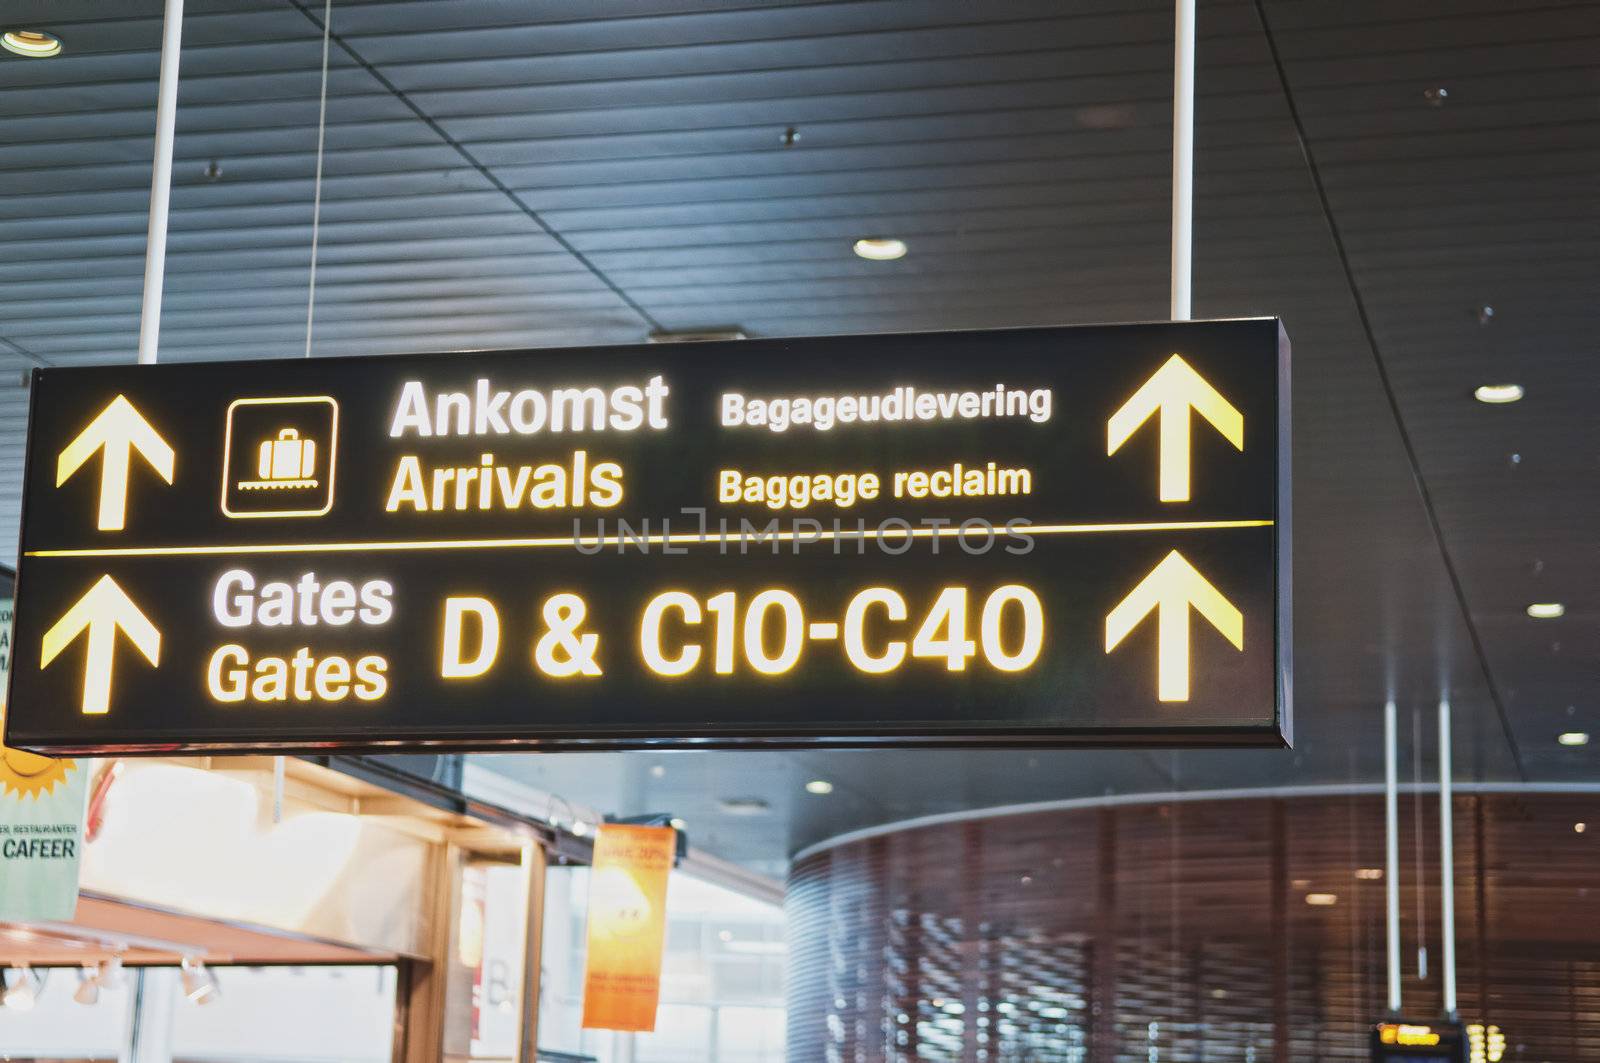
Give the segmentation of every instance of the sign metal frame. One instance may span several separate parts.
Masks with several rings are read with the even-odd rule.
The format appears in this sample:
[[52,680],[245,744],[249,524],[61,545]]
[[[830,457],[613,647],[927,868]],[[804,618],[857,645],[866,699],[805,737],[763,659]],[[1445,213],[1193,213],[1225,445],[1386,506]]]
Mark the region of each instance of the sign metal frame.
[[[1184,432],[1210,437],[1208,445],[1225,454],[1229,444],[1243,449],[1241,432],[1228,421],[1233,406],[1202,379],[1197,386],[1189,378],[1215,374],[1215,365],[1200,357],[1198,373],[1176,356],[1164,362],[1166,351],[1188,352],[1184,337],[1206,335],[1253,336],[1255,369],[1233,373],[1233,380],[1259,389],[1250,408],[1254,425],[1266,410],[1272,425],[1270,520],[1199,520],[1172,527],[1262,526],[1256,532],[1270,536],[1270,563],[1258,545],[1245,568],[1260,579],[1259,565],[1271,563],[1270,588],[1255,597],[1255,610],[1269,606],[1271,620],[1264,625],[1257,618],[1252,647],[1259,646],[1261,633],[1268,632],[1272,643],[1271,711],[1254,713],[1252,720],[1237,722],[1185,719],[1182,712],[1174,711],[1170,723],[1152,725],[1148,720],[1126,727],[1098,719],[1090,727],[1063,725],[1059,720],[1029,720],[1014,716],[996,727],[983,722],[969,727],[962,719],[946,716],[935,720],[899,716],[866,718],[853,726],[838,719],[809,723],[799,716],[794,699],[778,707],[783,719],[746,719],[731,727],[727,721],[697,722],[690,718],[626,721],[624,726],[600,722],[592,726],[540,728],[537,724],[456,727],[446,705],[439,710],[439,719],[419,726],[415,721],[397,726],[380,720],[364,725],[359,719],[342,718],[334,723],[285,712],[287,724],[229,723],[221,731],[168,726],[163,734],[147,729],[142,735],[94,718],[103,715],[87,705],[82,713],[67,713],[66,726],[46,725],[39,714],[24,710],[7,721],[7,739],[18,747],[71,755],[173,754],[183,752],[299,752],[299,753],[530,749],[530,750],[663,748],[795,748],[795,747],[834,747],[834,748],[989,746],[1283,746],[1291,743],[1289,343],[1277,319],[1245,319],[1219,322],[1174,322],[1143,325],[1067,326],[1053,329],[1015,329],[988,333],[897,334],[892,336],[826,337],[799,340],[746,340],[736,344],[707,345],[703,348],[607,347],[557,351],[485,352],[447,357],[451,359],[499,360],[483,373],[522,358],[531,376],[537,376],[541,360],[560,359],[566,370],[587,356],[601,362],[616,376],[616,365],[626,366],[630,359],[641,367],[669,365],[677,372],[699,360],[724,356],[735,349],[757,367],[764,357],[861,350],[860,363],[869,382],[860,388],[876,387],[893,379],[869,358],[871,348],[885,346],[899,352],[893,365],[905,366],[903,352],[920,343],[933,350],[947,344],[963,352],[981,351],[987,346],[1001,352],[995,356],[1002,361],[1006,351],[1060,340],[1068,349],[1062,357],[1093,359],[1093,346],[1102,340],[1120,349],[1129,334],[1147,335],[1151,361],[1136,371],[1143,384],[1121,392],[1117,409],[1104,408],[1088,413],[1075,408],[1056,410],[1057,417],[1099,418],[1103,421],[1114,413],[1100,460],[1138,470],[1141,481],[1148,481],[1153,491],[1158,479],[1153,461],[1161,445],[1177,435],[1166,422],[1179,410]],[[1242,651],[1237,621],[1230,631],[1231,613],[1239,612],[1175,551],[1157,567],[1140,561],[1140,571],[1149,570],[1146,580],[1120,601],[1114,639],[1106,600],[1095,607],[1107,616],[1105,655],[1110,659],[1112,651],[1132,657],[1135,652],[1146,654],[1157,644],[1149,633],[1159,627],[1164,639],[1169,630],[1182,631],[1186,648],[1191,627],[1225,647],[1224,637]],[[116,555],[116,565],[141,551],[139,547],[98,549],[96,537],[122,530],[95,528],[74,540],[92,544],[79,549],[54,549],[34,541],[51,520],[61,524],[53,510],[49,520],[35,520],[37,512],[56,506],[58,496],[40,497],[48,482],[34,463],[53,454],[35,454],[41,442],[35,432],[42,386],[56,387],[59,379],[74,387],[132,367],[34,371],[34,388],[30,396],[30,429],[26,462],[28,472],[23,498],[23,536],[17,598],[26,611],[33,580],[57,578],[40,574],[51,570],[45,565],[76,565],[81,558],[72,555]],[[412,371],[413,376],[435,371],[446,365],[446,355],[405,355],[385,358],[307,359],[293,362],[202,363],[192,366],[154,366],[137,370],[141,374],[212,374],[212,382],[200,387],[215,390],[215,374],[229,365],[244,376],[262,369],[280,369],[293,380],[284,384],[283,395],[312,396],[333,404],[334,439],[328,440],[330,455],[337,446],[342,463],[358,450],[350,439],[338,439],[339,426],[358,420],[332,397],[338,389],[310,387],[301,377],[331,372],[349,374],[357,363],[372,367],[374,372]],[[53,647],[63,658],[94,651],[95,646],[115,645],[119,668],[136,670],[162,656],[187,652],[180,641],[188,632],[172,631],[164,647],[129,638],[129,627],[137,633],[137,621],[117,611],[123,607],[106,589],[96,584],[106,609],[80,611],[81,631],[57,632]],[[252,551],[270,551],[257,529],[264,525],[306,527],[335,506],[332,484],[336,475],[341,506],[360,482],[347,469],[329,466],[326,504],[314,512],[229,513],[227,469],[224,467],[221,511],[227,517],[286,517],[281,523],[272,520],[239,520],[234,527],[249,525],[238,546],[217,546],[219,553],[242,552],[248,561]],[[1188,467],[1179,476],[1167,454],[1160,454],[1159,484],[1162,504],[1189,502]],[[1023,371],[1009,365],[1004,371],[972,367],[966,375],[979,383],[1008,374],[1021,380],[1047,362],[1033,355]],[[926,564],[911,580],[936,589],[937,579],[929,573],[946,566],[981,575],[983,567],[970,559]],[[1064,530],[1079,531],[1083,526],[1103,531],[1157,533],[1164,525],[1159,521],[1135,521],[1129,525],[1072,526]],[[795,448],[817,447],[819,439],[832,446],[842,437],[842,430],[824,439],[823,433],[792,431],[786,439]],[[1161,676],[1162,701],[1169,692],[1188,697],[1187,662],[1183,682],[1169,681],[1163,650]],[[28,695],[27,686],[38,687],[43,665],[28,675],[28,683],[18,686],[22,667],[12,669],[13,694]],[[18,634],[35,639],[57,616],[35,617]],[[226,449],[233,452],[231,411],[254,393],[248,387],[225,404],[230,412]],[[165,468],[140,468],[135,477],[161,476],[152,483],[172,482],[170,460]],[[1041,580],[1053,575],[1048,569],[1066,564],[1063,553],[1049,553],[1041,561]],[[1065,385],[1073,379],[1071,372],[1052,378],[1065,408],[1074,399]],[[774,435],[748,433],[756,450],[771,457]],[[861,566],[862,576],[851,581],[855,585],[870,583],[871,562],[849,557],[844,563]],[[792,566],[782,583],[799,586],[813,573]],[[359,541],[340,553],[327,555],[341,561],[362,555]],[[868,456],[881,460],[895,449],[878,443]],[[265,450],[260,475],[264,481],[253,486],[271,488]],[[1076,540],[1079,544],[1097,538],[1090,535],[1049,536],[1057,541]],[[178,438],[180,478],[188,447],[183,437]],[[57,587],[51,605],[38,607],[60,611],[64,601]],[[1188,580],[1199,582],[1183,592],[1189,596],[1176,598],[1174,588]],[[1131,629],[1130,641],[1145,639],[1141,647],[1117,647]],[[95,624],[128,623],[97,636]],[[1182,624],[1174,627],[1167,621],[1170,610],[1182,615]],[[728,561],[732,565],[764,565],[765,561],[747,559]],[[1270,359],[1264,355],[1266,331],[1272,331]],[[743,374],[747,382],[763,379],[755,369]],[[157,546],[144,552],[154,554],[181,552]],[[874,695],[864,688],[859,696],[870,707]],[[202,545],[190,549],[199,558],[212,548]],[[73,648],[70,637],[81,637],[87,648]],[[431,554],[431,561],[444,564],[445,552]],[[214,507],[217,500],[214,484],[207,488]],[[462,380],[481,370],[464,367]],[[996,438],[1006,438],[1002,429],[987,429]],[[924,690],[938,694],[940,687],[924,683]],[[92,409],[77,411],[85,424]],[[971,703],[980,695],[957,693]],[[592,563],[613,563],[615,559],[595,558]],[[131,599],[139,599],[141,588],[134,587]],[[567,446],[586,446],[594,437]],[[1216,536],[1236,534],[1230,530],[1210,533]],[[50,439],[52,451],[64,440]],[[1208,473],[1208,480],[1215,486],[1219,477]],[[79,467],[85,463],[81,453],[75,453]],[[89,484],[80,485],[79,494],[89,492]],[[136,468],[144,450],[132,458]],[[952,673],[951,683],[966,679]],[[1197,502],[1202,513],[1214,511]],[[793,374],[779,382],[793,384]],[[831,620],[820,626],[838,628]],[[138,516],[130,516],[130,523],[138,525]],[[1103,468],[1095,476],[1110,476]],[[927,601],[920,601],[913,609],[921,609]],[[82,450],[82,443],[74,438],[73,444]],[[124,378],[111,376],[113,385]],[[128,475],[124,458],[122,476]],[[190,588],[195,595],[205,588]],[[92,480],[84,471],[77,476]],[[842,609],[843,601],[830,603]],[[1161,551],[1149,555],[1158,560]]]

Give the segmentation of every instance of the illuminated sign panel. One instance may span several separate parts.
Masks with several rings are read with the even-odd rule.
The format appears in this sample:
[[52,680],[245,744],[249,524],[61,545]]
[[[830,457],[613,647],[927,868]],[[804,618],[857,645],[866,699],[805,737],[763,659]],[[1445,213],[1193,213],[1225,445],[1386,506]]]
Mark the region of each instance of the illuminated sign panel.
[[1449,1022],[1421,1022],[1403,1020],[1379,1022],[1372,1027],[1370,1045],[1372,1063],[1389,1063],[1395,1061],[1450,1063],[1468,1063],[1467,1039],[1460,1024]]
[[34,377],[8,742],[56,752],[773,743],[1281,743],[1288,729],[1287,343],[1276,319],[398,357],[38,370]]

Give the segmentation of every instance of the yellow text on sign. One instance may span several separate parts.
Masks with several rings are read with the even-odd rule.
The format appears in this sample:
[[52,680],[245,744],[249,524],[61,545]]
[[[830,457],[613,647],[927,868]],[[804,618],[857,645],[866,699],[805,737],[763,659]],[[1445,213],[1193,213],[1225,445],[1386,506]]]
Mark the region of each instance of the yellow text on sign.
[[1417,1047],[1426,1047],[1437,1046],[1441,1041],[1441,1036],[1429,1026],[1417,1024],[1403,1024],[1387,1023],[1380,1026],[1380,1039],[1383,1043]]
[[[440,674],[443,678],[464,679],[485,675],[497,659],[501,635],[499,612],[492,602],[479,596],[452,596],[445,600],[441,633]],[[587,617],[587,603],[575,593],[558,593],[547,598],[540,609],[545,629],[533,643],[532,654],[535,666],[541,673],[556,678],[603,675],[599,660],[599,635],[581,630]]]
[[[784,588],[762,589],[745,598],[729,590],[704,598],[679,589],[658,593],[646,603],[637,625],[637,650],[647,670],[671,679],[693,673],[783,675],[800,665],[809,645],[838,645],[850,666],[871,676],[895,671],[914,659],[935,661],[948,671],[961,672],[973,661],[1003,672],[1021,672],[1036,663],[1044,646],[1045,618],[1039,595],[1029,587],[1014,584],[998,587],[978,601],[965,586],[946,587],[914,616],[903,594],[889,587],[867,587],[852,595],[839,619],[812,619],[798,595]],[[487,674],[498,660],[503,627],[500,609],[486,597],[463,595],[444,599],[438,669],[444,679],[471,679]],[[557,678],[601,675],[599,634],[583,630],[589,607],[580,595],[564,593],[549,597],[542,606],[543,632],[533,642],[533,663],[539,672]]]
[[1167,503],[1190,500],[1191,463],[1191,410],[1197,411],[1239,451],[1244,448],[1244,416],[1176,353],[1108,420],[1107,455],[1113,455],[1153,415],[1159,419],[1160,500]]
[[[974,657],[1001,671],[1020,672],[1036,662],[1044,642],[1044,614],[1038,595],[1029,587],[1008,584],[987,595],[977,613],[977,639],[968,637],[972,622],[969,589],[944,587],[922,615],[910,639],[896,638],[895,625],[906,622],[910,614],[903,594],[889,587],[868,587],[856,593],[846,605],[842,620],[808,620],[802,601],[792,592],[778,587],[757,592],[744,604],[733,591],[722,592],[703,601],[678,589],[658,594],[646,605],[638,630],[638,649],[648,669],[661,676],[678,677],[696,671],[709,651],[712,673],[732,675],[741,667],[766,675],[783,675],[800,663],[807,642],[840,642],[847,663],[866,674],[883,674],[898,669],[910,658],[940,660],[948,671],[964,671]],[[1016,630],[1009,638],[1003,630],[1008,616],[1014,616]]]
[[98,451],[103,453],[97,524],[100,531],[115,531],[124,529],[132,452],[137,451],[169,485],[174,481],[175,452],[126,398],[119,393],[58,456],[56,486],[61,486]]
[[121,630],[152,666],[158,665],[161,642],[160,632],[109,575],[105,575],[43,635],[40,668],[45,668],[82,633],[87,632],[87,648],[81,709],[84,714],[103,714],[108,711],[112,686],[113,662],[117,630]]
[[1187,701],[1190,693],[1190,607],[1195,609],[1223,634],[1236,649],[1243,650],[1243,618],[1241,612],[1192,566],[1178,551],[1171,551],[1106,617],[1105,652],[1110,653],[1152,610],[1158,614],[1158,696],[1161,701]]

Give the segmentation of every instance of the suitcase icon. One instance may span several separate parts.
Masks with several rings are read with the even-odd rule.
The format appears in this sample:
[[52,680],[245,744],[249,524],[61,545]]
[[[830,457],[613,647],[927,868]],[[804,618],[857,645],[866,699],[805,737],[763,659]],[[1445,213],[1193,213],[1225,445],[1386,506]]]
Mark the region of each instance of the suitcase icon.
[[317,517],[332,510],[334,481],[339,457],[339,405],[332,396],[238,397],[228,407],[223,438],[222,512],[230,518],[283,517]]
[[310,480],[315,470],[316,440],[301,439],[297,430],[293,428],[283,428],[276,439],[265,440],[260,443],[258,469],[261,481]]

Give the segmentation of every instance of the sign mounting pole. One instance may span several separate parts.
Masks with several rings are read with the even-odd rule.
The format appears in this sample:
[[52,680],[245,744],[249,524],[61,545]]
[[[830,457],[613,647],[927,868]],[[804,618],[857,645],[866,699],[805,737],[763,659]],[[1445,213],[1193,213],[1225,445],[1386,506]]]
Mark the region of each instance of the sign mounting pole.
[[1186,321],[1191,319],[1193,140],[1194,112],[1196,0],[1176,0],[1172,180],[1171,285],[1170,317],[1174,321]]
[[1401,958],[1400,947],[1400,898],[1398,828],[1396,703],[1390,698],[1384,706],[1385,741],[1386,904],[1387,916],[1388,1006],[1391,1014],[1399,1016],[1402,1006]]
[[184,0],[165,0],[162,47],[160,62],[156,130],[138,354],[139,364],[155,364],[157,358],[164,277],[179,65]]
[[1441,699],[1438,706],[1439,728],[1441,895],[1441,928],[1443,940],[1443,1004],[1446,1015],[1453,1021],[1457,1014],[1457,987],[1453,852],[1453,785],[1451,705],[1448,699]]

